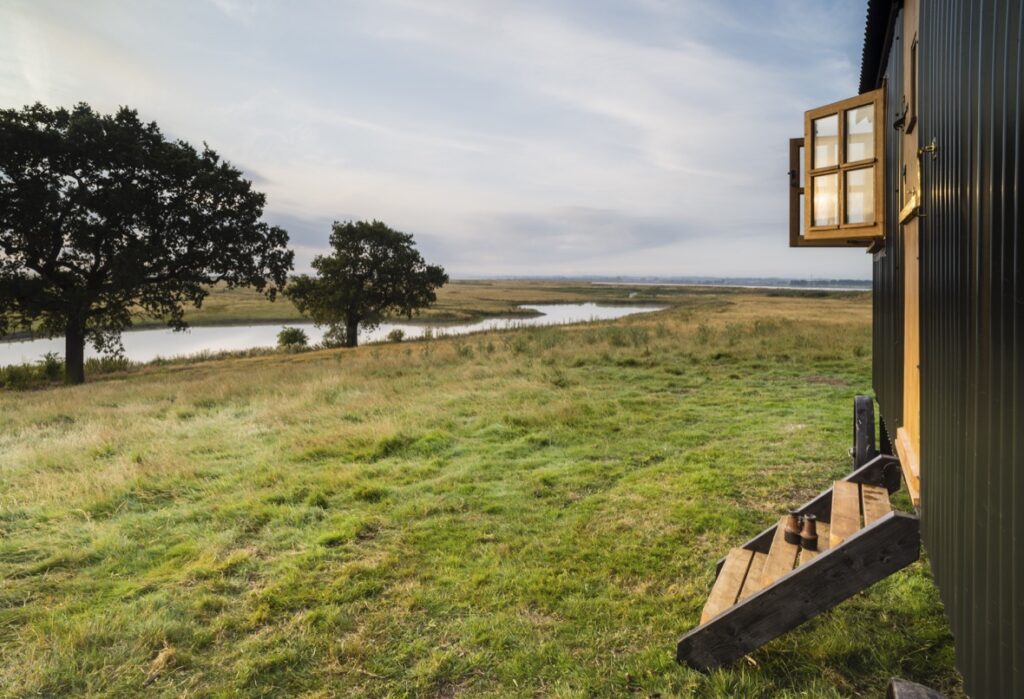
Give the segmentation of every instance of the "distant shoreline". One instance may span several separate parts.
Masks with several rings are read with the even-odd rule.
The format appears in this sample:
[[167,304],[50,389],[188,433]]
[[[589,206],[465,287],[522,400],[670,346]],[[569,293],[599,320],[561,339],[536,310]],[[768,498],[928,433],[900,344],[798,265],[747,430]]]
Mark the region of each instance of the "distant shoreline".
[[769,284],[718,283],[710,282],[626,282],[592,281],[591,284],[605,286],[622,286],[633,287],[637,286],[650,287],[699,287],[756,289],[802,291],[838,291],[859,292],[872,291],[871,286],[812,286],[779,284],[775,285]]

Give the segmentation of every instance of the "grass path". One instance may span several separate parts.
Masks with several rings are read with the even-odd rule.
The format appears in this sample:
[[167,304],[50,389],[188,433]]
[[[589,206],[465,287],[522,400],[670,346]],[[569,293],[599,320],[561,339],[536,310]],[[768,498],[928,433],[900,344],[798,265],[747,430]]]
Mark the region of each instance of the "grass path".
[[435,341],[142,369],[77,388],[0,395],[0,693],[8,695],[299,696],[879,696],[893,674],[958,692],[949,633],[926,564],[919,563],[758,651],[735,667],[706,676],[675,665],[676,637],[696,622],[718,557],[846,470],[852,396],[870,387],[870,302],[864,295],[815,297],[682,290],[669,310],[602,324],[531,329]]

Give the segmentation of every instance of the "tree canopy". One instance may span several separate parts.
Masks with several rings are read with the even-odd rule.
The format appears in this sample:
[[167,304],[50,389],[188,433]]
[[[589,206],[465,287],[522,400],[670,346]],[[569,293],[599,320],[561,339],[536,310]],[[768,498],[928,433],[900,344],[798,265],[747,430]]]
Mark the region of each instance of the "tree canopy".
[[412,235],[393,230],[383,223],[376,221],[335,222],[330,236],[331,254],[318,256],[311,262],[318,276],[301,275],[293,278],[285,293],[303,313],[307,314],[319,325],[329,326],[333,336],[343,340],[346,346],[353,347],[358,344],[358,327],[370,328],[378,326],[386,316],[399,314],[408,317],[437,300],[435,290],[448,282],[448,276],[442,267],[427,264],[415,246]]
[[200,306],[212,283],[254,287],[273,299],[278,288],[284,285],[293,260],[286,231],[261,221],[265,199],[238,170],[205,145],[201,151],[182,141],[166,139],[156,124],[141,122],[136,111],[124,107],[111,115],[100,115],[85,103],[68,110],[36,105],[0,111],[0,336],[19,329],[66,338],[66,376],[71,383],[84,381],[84,347],[87,340],[99,350],[120,349],[120,335],[137,315],[168,319],[170,327],[182,329],[185,303]]

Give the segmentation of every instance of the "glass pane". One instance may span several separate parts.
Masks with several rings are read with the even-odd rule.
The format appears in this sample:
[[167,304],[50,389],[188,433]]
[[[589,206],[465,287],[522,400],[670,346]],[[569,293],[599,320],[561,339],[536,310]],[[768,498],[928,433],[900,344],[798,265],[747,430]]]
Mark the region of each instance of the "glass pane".
[[854,162],[874,157],[874,146],[873,123],[874,106],[870,104],[846,111],[846,162]]
[[838,174],[829,174],[812,177],[813,200],[812,207],[812,226],[833,226],[838,224]]
[[845,223],[852,224],[873,224],[875,219],[874,204],[874,176],[873,168],[865,168],[848,171],[845,176]]
[[812,121],[814,154],[813,152],[812,170],[826,167],[832,167],[838,165],[838,115],[832,115],[814,120]]

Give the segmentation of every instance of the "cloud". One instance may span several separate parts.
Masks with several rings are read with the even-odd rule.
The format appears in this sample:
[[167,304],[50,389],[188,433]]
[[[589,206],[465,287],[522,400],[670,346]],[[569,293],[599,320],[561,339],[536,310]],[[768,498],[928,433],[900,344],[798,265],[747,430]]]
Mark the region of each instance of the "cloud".
[[[676,273],[727,274],[742,267],[735,246],[759,250],[756,262],[778,274],[804,274],[811,253],[787,249],[786,141],[802,129],[802,110],[846,96],[855,89],[863,13],[862,0],[695,3],[664,0],[530,0],[482,3],[475,0],[357,0],[341,3],[313,0],[300,13],[283,0],[123,3],[107,0],[84,4],[15,0],[0,7],[0,98],[7,104],[87,101],[104,110],[129,103],[168,132],[197,144],[204,141],[244,170],[268,196],[268,218],[290,230],[294,242],[310,254],[324,244],[334,219],[377,218],[416,235],[439,261],[463,273],[604,268],[639,274],[671,265]],[[866,257],[841,250],[813,252],[816,264],[852,277],[868,275]]]
[[505,212],[477,214],[473,220],[477,233],[446,255],[464,263],[477,259],[520,265],[541,261],[549,265],[561,262],[578,262],[604,258],[624,252],[648,251],[692,237],[678,220],[633,214],[625,211],[586,207],[569,207],[539,213]]

